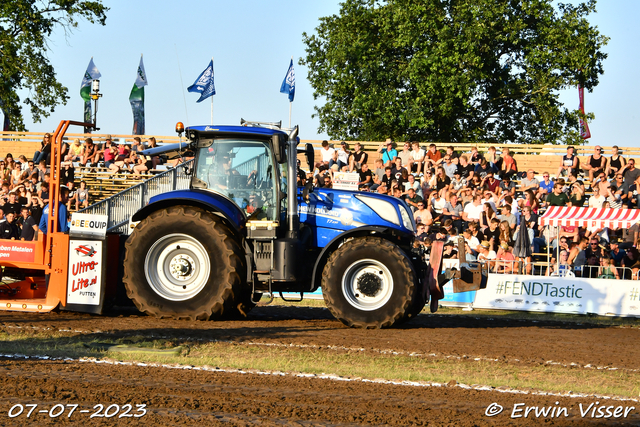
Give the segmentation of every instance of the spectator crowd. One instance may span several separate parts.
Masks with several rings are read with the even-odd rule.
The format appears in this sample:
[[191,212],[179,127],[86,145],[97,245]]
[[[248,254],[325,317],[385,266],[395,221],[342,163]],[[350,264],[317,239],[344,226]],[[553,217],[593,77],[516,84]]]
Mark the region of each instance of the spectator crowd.
[[[406,142],[397,145],[389,139],[378,148],[379,156],[369,168],[368,155],[357,142],[352,152],[347,142],[342,141],[337,149],[324,140],[320,150],[321,158],[311,173],[298,172],[299,181],[313,180],[314,187],[332,187],[335,172],[357,172],[359,190],[378,193],[403,199],[412,210],[417,226],[417,240],[428,252],[433,241],[445,241],[445,257],[457,257],[457,241],[461,235],[465,243],[465,257],[470,261],[486,261],[491,271],[507,273],[518,271],[533,273],[534,262],[546,259],[546,247],[553,255],[550,269],[540,263],[537,274],[637,279],[640,267],[638,223],[627,230],[591,227],[542,227],[538,220],[549,206],[607,207],[617,209],[638,209],[640,205],[640,169],[635,168],[635,159],[625,159],[615,145],[608,156],[597,145],[582,166],[573,146],[569,146],[566,153],[540,173],[532,169],[521,171],[507,146],[499,152],[494,146],[482,155],[475,147],[468,153],[457,153],[452,145],[440,150],[434,143],[423,149],[418,142]],[[524,258],[514,256],[514,244],[521,229],[526,230],[531,246],[532,256]]]
[[[30,241],[37,238],[38,231],[44,229],[43,213],[48,211],[51,178],[49,169],[51,154],[52,135],[48,133],[44,135],[39,151],[35,152],[31,161],[22,154],[16,161],[10,153],[0,160],[0,238]],[[60,182],[63,190],[61,194],[67,212],[88,207],[90,198],[90,190],[84,180],[77,182],[75,176],[77,167],[99,167],[107,169],[109,174],[128,172],[134,177],[138,177],[162,164],[161,156],[150,157],[139,154],[143,150],[158,146],[156,140],[152,136],[145,145],[139,137],[134,137],[132,143],[125,143],[123,139],[118,143],[114,142],[111,135],[107,135],[104,142],[96,144],[90,136],[83,141],[76,139],[70,143],[63,142],[61,149],[61,171]]]

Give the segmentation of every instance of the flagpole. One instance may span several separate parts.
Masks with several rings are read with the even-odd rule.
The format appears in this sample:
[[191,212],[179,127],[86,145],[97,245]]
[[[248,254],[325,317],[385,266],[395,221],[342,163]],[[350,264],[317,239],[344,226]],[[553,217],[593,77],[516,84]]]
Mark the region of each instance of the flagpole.
[[[214,112],[213,103],[213,96],[211,96],[211,125],[213,125],[213,110]],[[212,56],[212,64],[214,59]],[[213,73],[213,68],[212,71]]]
[[[292,107],[292,103],[290,100],[289,109],[289,129],[291,129],[291,119]],[[293,60],[293,56],[291,56],[291,61]]]

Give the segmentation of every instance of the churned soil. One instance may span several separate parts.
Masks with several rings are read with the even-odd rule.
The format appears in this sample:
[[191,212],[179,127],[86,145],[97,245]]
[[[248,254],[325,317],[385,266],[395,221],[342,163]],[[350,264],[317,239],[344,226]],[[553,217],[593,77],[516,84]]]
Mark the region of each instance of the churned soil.
[[[494,390],[468,390],[452,384],[426,387],[246,373],[173,369],[159,367],[101,364],[74,361],[0,358],[0,425],[52,425],[61,423],[111,425],[317,425],[337,426],[348,425],[461,425],[601,425],[603,420],[580,416],[579,405],[584,409],[599,400],[591,397],[565,397],[504,393]],[[128,308],[102,316],[66,312],[43,314],[0,312],[0,329],[71,331],[117,338],[135,335],[182,339],[194,339],[357,348],[374,355],[384,351],[429,354],[450,359],[485,358],[514,363],[538,365],[553,362],[565,365],[609,367],[636,370],[640,364],[639,329],[626,327],[606,327],[572,321],[540,321],[464,316],[423,314],[396,330],[360,330],[345,327],[322,308],[268,306],[255,308],[246,321],[190,322],[150,318]],[[569,417],[535,417],[511,419],[513,404],[524,403],[528,406],[568,408]],[[56,404],[79,406],[69,419],[69,408],[59,418],[52,418],[50,412],[34,413],[26,419],[27,404],[38,404],[37,410],[49,410]],[[607,405],[635,406],[628,417],[608,421],[616,424],[640,425],[640,403],[608,401]],[[146,414],[139,418],[122,416],[126,404],[133,405],[130,414],[136,413],[136,405],[146,405]],[[89,418],[99,408],[94,405],[111,406],[112,418]],[[495,417],[486,417],[485,412],[494,401],[505,409]],[[19,406],[23,405],[25,412],[10,419],[9,410],[15,415]]]

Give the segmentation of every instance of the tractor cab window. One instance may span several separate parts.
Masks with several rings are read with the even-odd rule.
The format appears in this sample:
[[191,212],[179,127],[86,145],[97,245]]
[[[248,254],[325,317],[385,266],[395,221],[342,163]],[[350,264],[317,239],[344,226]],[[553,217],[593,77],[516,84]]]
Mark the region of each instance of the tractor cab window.
[[258,219],[277,220],[278,196],[278,186],[280,185],[279,168],[275,166],[272,154],[268,144],[260,141],[255,141],[228,139],[217,139],[207,142],[201,141],[196,161],[195,175],[192,181],[192,187],[207,189],[223,195],[234,202],[251,219]]

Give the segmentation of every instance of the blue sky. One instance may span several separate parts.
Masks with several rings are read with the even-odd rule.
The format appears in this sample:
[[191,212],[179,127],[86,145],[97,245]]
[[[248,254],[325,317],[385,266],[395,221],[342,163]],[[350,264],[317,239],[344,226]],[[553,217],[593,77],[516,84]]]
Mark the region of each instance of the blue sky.
[[[81,80],[91,57],[102,74],[98,118],[100,133],[131,134],[133,121],[128,97],[136,76],[136,70],[142,53],[149,84],[145,89],[146,134],[172,135],[176,121],[194,125],[210,123],[211,107],[210,99],[197,104],[198,94],[185,92],[213,57],[215,74],[214,119],[215,124],[238,124],[241,119],[288,122],[289,106],[287,96],[278,92],[293,55],[296,77],[296,94],[292,110],[292,123],[300,125],[302,139],[325,139],[326,135],[318,133],[318,120],[310,118],[316,105],[323,100],[313,100],[312,88],[306,80],[307,70],[296,62],[305,55],[302,32],[313,33],[320,17],[339,13],[339,0],[308,1],[276,0],[202,1],[184,0],[179,2],[130,0],[104,1],[111,9],[104,27],[83,22],[66,40],[61,30],[53,37],[49,57],[57,72],[59,81],[69,88],[70,99],[66,106],[59,106],[51,117],[35,125],[27,115],[24,122],[30,131],[52,131],[62,119],[82,120],[83,102],[79,94]],[[632,0],[601,1],[590,21],[611,39],[604,50],[609,54],[599,86],[591,93],[585,93],[586,110],[595,113],[596,119],[589,124],[592,135],[588,145],[615,145],[640,147],[640,136],[636,130],[638,111],[636,106],[640,91],[635,79],[640,59],[640,30],[636,19],[640,14],[640,2]],[[578,106],[577,88],[561,93],[561,100],[572,109]]]

